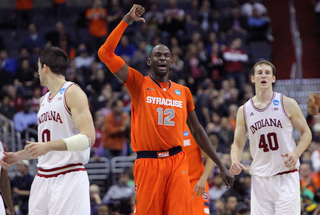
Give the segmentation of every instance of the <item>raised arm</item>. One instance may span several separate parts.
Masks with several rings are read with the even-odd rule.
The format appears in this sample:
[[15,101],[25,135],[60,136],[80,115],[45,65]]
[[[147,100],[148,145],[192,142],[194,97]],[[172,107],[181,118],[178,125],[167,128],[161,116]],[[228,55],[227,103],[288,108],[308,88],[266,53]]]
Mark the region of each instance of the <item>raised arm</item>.
[[145,11],[145,10],[141,5],[134,4],[130,11],[125,15],[123,19],[115,29],[111,33],[108,37],[106,41],[100,48],[98,52],[98,55],[101,61],[104,62],[109,69],[120,81],[124,83],[128,76],[129,71],[127,66],[122,58],[116,55],[114,52],[120,40],[122,35],[129,24],[133,21],[141,21],[145,22],[144,18],[141,18]]
[[246,139],[246,128],[245,123],[243,110],[243,106],[241,106],[238,110],[237,114],[236,123],[236,127],[234,137],[234,141],[231,147],[231,160],[232,164],[230,168],[230,172],[234,175],[238,175],[243,170],[241,169],[247,170],[247,169],[244,165],[240,163],[242,159],[243,151],[245,145]]
[[203,128],[200,124],[196,115],[195,111],[193,109],[188,115],[187,123],[190,130],[197,144],[203,152],[205,152],[216,164],[220,170],[223,181],[226,183],[227,187],[228,188],[232,186],[234,178],[226,168],[225,166],[218,157],[216,152],[212,144]]

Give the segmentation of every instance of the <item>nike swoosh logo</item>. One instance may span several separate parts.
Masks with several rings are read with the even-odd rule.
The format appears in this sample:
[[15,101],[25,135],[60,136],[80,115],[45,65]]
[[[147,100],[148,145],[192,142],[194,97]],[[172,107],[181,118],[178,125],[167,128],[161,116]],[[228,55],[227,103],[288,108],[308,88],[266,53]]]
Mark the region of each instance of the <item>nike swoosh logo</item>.
[[148,88],[146,89],[149,90],[154,90],[156,89]]
[[188,172],[186,171],[185,171],[181,173],[183,173],[184,174]]

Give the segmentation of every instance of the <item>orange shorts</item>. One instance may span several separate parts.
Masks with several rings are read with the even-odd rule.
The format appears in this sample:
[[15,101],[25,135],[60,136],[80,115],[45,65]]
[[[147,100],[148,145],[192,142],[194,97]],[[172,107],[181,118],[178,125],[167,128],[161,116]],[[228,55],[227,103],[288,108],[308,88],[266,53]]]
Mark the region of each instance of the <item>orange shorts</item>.
[[136,197],[136,203],[134,211],[134,215],[144,215],[148,214],[153,215],[192,215],[191,188],[188,176],[188,165],[187,156],[184,151],[179,151],[178,153],[171,156],[165,152],[159,156],[164,158],[139,158],[139,151],[138,153],[138,158],[135,162],[134,167],[134,174]]
[[197,180],[190,181],[190,182],[192,190],[192,200],[193,214],[196,215],[206,215],[210,214],[209,205],[209,187],[207,182],[206,184],[206,188],[204,194],[201,196],[197,196],[195,195],[195,191],[193,191],[193,189],[198,181],[199,180]]

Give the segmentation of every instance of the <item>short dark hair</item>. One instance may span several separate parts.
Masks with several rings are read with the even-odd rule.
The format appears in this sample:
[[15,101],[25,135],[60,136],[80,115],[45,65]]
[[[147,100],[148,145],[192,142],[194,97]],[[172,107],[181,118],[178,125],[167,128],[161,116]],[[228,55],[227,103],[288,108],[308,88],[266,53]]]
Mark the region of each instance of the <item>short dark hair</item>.
[[260,65],[264,64],[270,66],[272,69],[273,76],[277,75],[276,74],[276,69],[274,65],[269,61],[265,60],[261,60],[259,61],[253,66],[252,70],[252,74],[254,77],[255,72],[255,68]]
[[46,48],[39,53],[39,57],[41,65],[42,68],[44,64],[48,66],[51,70],[52,72],[56,74],[60,74],[64,76],[66,76],[66,70],[69,62],[67,53],[65,52],[61,49],[57,47],[50,47]]

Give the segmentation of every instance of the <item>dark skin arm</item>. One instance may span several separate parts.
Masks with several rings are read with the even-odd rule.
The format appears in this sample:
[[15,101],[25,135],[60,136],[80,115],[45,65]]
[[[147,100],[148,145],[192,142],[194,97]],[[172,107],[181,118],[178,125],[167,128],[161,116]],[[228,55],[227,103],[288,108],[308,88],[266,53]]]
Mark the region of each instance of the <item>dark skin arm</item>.
[[218,157],[218,156],[212,144],[203,128],[199,122],[197,117],[195,111],[191,111],[188,115],[187,123],[190,130],[200,149],[208,155],[216,164],[220,170],[221,174],[221,176],[223,180],[227,186],[227,189],[231,187],[233,183],[234,177],[227,169],[225,166]]
[[[11,187],[8,176],[7,170],[6,170],[2,168],[1,170],[0,187],[1,193],[5,203],[7,205],[8,209],[8,211],[9,215],[14,215],[14,210],[12,200],[11,191]],[[5,147],[5,151],[7,151],[6,149]]]

